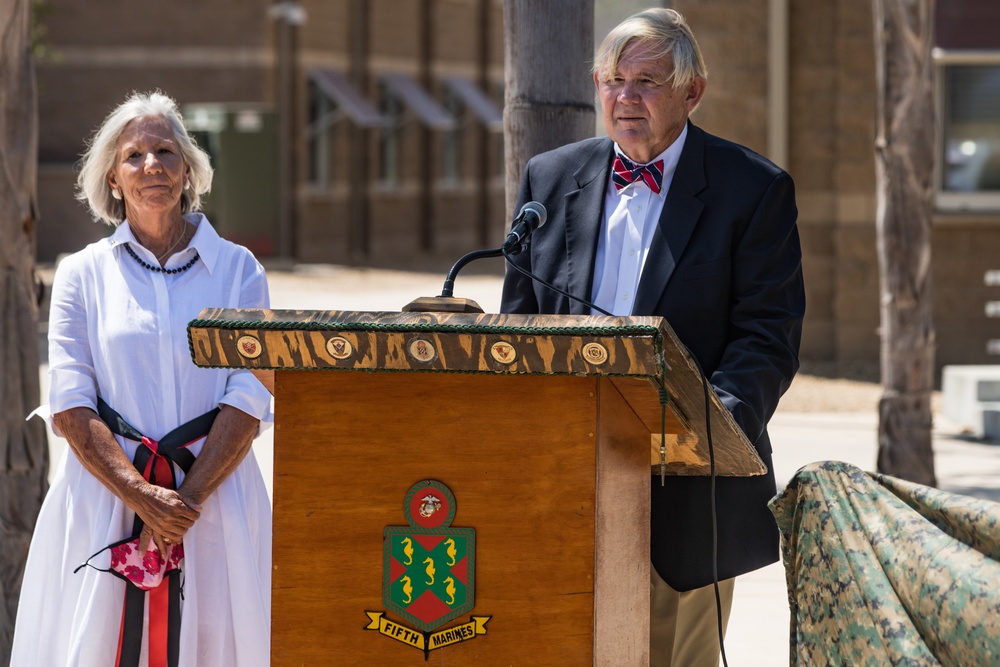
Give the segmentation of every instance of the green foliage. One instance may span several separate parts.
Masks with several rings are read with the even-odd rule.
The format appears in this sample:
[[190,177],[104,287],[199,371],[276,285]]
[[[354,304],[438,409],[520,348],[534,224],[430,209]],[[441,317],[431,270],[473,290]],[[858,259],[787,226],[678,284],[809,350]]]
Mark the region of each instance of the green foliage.
[[46,0],[32,0],[31,15],[31,32],[30,37],[33,57],[37,60],[43,60],[52,59],[53,53],[45,39],[47,31],[44,21],[51,9]]

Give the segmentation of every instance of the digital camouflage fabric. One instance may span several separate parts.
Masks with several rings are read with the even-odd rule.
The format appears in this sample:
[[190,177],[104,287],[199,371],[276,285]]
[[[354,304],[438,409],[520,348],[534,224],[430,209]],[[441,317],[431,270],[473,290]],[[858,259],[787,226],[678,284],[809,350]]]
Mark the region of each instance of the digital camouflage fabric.
[[769,503],[780,530],[791,614],[790,665],[849,665],[853,667],[893,665],[970,667],[1000,665],[1000,504],[940,490],[873,473],[839,462],[820,462],[801,468],[783,492]]

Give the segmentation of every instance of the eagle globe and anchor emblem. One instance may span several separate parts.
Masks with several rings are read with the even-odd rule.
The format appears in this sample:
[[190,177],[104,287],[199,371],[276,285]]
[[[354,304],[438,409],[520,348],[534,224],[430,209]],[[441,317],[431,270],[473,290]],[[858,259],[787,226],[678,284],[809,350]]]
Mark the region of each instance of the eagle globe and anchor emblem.
[[413,626],[387,619],[384,612],[366,611],[370,621],[365,630],[375,630],[385,636],[424,651],[426,659],[429,652],[484,635],[490,616],[471,616],[468,622],[438,630],[444,625],[473,609],[475,602],[475,530],[470,527],[451,527],[457,508],[455,497],[448,487],[436,480],[423,480],[412,486],[406,494],[402,507],[408,526],[388,526],[384,528],[383,573],[383,603],[387,609]]

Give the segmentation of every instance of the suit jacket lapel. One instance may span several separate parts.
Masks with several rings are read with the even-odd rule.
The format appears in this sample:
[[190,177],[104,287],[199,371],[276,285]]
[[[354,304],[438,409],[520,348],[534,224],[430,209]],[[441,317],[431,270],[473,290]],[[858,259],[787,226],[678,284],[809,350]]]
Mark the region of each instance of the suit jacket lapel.
[[706,186],[703,158],[704,136],[700,129],[689,123],[688,134],[657,225],[652,238],[649,252],[641,276],[632,312],[638,315],[655,314],[655,309],[688,243],[705,205],[697,196]]
[[[565,196],[565,224],[567,255],[568,289],[570,293],[589,300],[593,275],[595,258],[603,213],[605,190],[608,182],[613,144],[610,139],[595,144],[595,150],[583,163],[573,176],[579,189],[568,192]],[[570,314],[590,314],[589,309],[576,301],[570,300]]]

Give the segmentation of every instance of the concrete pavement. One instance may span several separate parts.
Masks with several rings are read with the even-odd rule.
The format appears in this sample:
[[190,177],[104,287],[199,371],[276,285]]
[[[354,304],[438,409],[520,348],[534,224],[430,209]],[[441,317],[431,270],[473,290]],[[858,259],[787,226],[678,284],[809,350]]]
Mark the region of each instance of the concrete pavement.
[[[297,267],[268,267],[272,308],[291,309],[395,311],[417,297],[439,295],[445,273],[418,273],[326,266],[301,266]],[[876,413],[822,413],[784,412],[780,408],[770,425],[776,475],[779,486],[783,486],[801,466],[815,461],[834,460],[849,462],[867,471],[875,468],[877,417]],[[734,605],[725,646],[730,667],[774,667],[788,664],[789,613],[782,565],[778,563],[737,580]],[[934,442],[939,488],[993,500],[1000,500],[1000,447],[961,438],[958,427],[935,415]],[[474,299],[488,312],[498,311],[501,279],[499,265],[493,273],[460,274],[455,285],[455,296]],[[274,444],[270,431],[256,441],[254,449],[270,487]],[[53,464],[61,456],[66,444],[50,434]],[[43,365],[43,388],[47,384]]]

